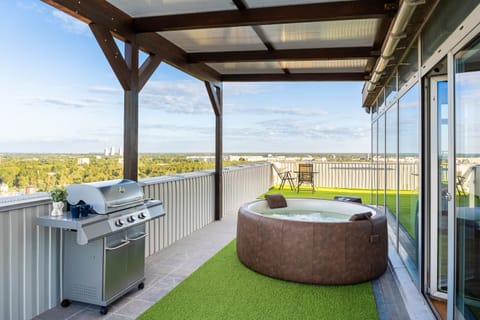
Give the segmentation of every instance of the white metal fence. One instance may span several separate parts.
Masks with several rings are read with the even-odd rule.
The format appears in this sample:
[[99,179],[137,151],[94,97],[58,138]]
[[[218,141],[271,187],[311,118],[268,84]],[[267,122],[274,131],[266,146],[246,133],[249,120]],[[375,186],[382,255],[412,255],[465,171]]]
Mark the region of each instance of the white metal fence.
[[[362,189],[370,189],[376,186],[375,181],[375,172],[379,172],[379,187],[383,187],[385,183],[385,178],[384,174],[386,174],[386,189],[396,189],[396,175],[395,164],[388,163],[384,171],[376,168],[374,164],[370,162],[312,162],[314,166],[314,182],[316,187],[335,188]],[[418,163],[400,163],[399,168],[400,177],[399,178],[399,186],[400,190],[418,190]],[[294,172],[298,170],[299,161],[283,161],[279,162],[273,162],[277,167]],[[275,184],[279,184],[280,180],[275,174]]]
[[[36,226],[36,217],[48,214],[51,210],[51,203],[47,194],[31,196],[23,196],[9,201],[1,200],[0,206],[0,319],[29,319],[42,312],[57,305],[60,301],[60,290],[61,232],[57,229]],[[213,192],[214,176],[212,171],[203,171],[141,180],[145,196],[162,200],[167,212],[166,216],[148,223],[147,228],[149,235],[146,242],[146,256],[150,255],[210,223],[214,220],[214,205]],[[223,197],[224,214],[233,214],[243,202],[252,200],[272,186],[273,181],[270,163],[265,163],[237,167],[225,168],[223,183],[224,192]]]

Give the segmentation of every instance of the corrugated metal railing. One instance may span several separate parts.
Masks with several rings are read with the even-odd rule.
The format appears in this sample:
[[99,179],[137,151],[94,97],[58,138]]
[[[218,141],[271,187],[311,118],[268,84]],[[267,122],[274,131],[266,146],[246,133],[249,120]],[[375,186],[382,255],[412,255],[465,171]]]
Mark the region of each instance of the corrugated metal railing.
[[[36,226],[36,217],[48,214],[51,210],[50,201],[47,194],[33,195],[1,200],[0,205],[0,319],[29,319],[42,312],[57,305],[60,301],[61,234],[58,230]],[[214,176],[212,171],[205,171],[172,176],[145,179],[141,181],[146,197],[163,200],[167,215],[147,224],[149,235],[146,244],[146,256],[150,255],[210,223],[214,220],[214,205],[213,192]],[[224,197],[223,202],[225,214],[233,214],[243,202],[252,200],[262,193],[267,191],[273,182],[270,164],[264,163],[224,169]]]
[[[369,162],[313,162],[315,175],[314,176],[315,186],[329,188],[367,189],[371,189],[373,182],[372,175],[375,171],[375,165]],[[414,163],[399,163],[400,175],[399,186],[400,190],[418,190],[418,164]],[[385,180],[384,174],[387,174],[387,189],[396,189],[396,179],[395,164],[387,163],[386,171],[381,170],[377,170],[381,176],[379,180],[381,184],[382,188]],[[282,161],[280,162],[273,162],[281,169],[285,169],[294,172],[298,170],[299,161]],[[275,175],[275,185],[280,183],[279,177]]]

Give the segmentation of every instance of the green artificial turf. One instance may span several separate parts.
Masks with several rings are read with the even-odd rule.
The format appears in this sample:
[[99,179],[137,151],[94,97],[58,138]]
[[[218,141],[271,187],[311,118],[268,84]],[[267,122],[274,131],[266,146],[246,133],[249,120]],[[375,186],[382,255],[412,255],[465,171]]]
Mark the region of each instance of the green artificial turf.
[[203,320],[214,319],[224,320],[229,319],[241,320],[258,319],[264,320],[271,319],[378,319],[372,287],[370,282],[356,285],[342,286],[324,286],[295,283],[271,278],[257,273],[247,268],[238,260],[235,247],[236,243],[234,240],[168,294],[145,312],[138,319],[142,320],[153,319],[199,319]]

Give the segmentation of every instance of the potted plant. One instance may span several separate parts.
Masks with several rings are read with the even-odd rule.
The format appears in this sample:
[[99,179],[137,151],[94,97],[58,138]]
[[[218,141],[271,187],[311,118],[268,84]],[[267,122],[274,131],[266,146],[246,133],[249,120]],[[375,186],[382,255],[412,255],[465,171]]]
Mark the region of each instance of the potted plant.
[[66,199],[68,195],[66,189],[62,188],[56,188],[50,191],[50,196],[53,202],[52,207],[53,205],[53,208],[51,214],[53,216],[61,216],[63,213],[64,202]]

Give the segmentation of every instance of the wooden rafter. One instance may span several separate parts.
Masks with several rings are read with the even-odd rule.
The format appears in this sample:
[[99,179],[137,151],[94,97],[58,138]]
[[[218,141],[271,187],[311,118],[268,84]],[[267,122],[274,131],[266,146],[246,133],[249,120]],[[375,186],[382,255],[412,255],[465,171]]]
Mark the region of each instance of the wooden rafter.
[[133,23],[135,31],[139,33],[144,32],[153,32],[210,28],[249,26],[273,24],[339,20],[343,20],[373,18],[381,18],[394,13],[391,5],[387,5],[385,1],[373,0],[351,1],[282,6],[258,8],[239,10],[232,10],[159,16],[134,18]]
[[365,81],[369,79],[369,75],[365,73],[292,73],[288,74],[230,74],[222,75],[222,82],[263,82],[270,81]]
[[350,59],[377,58],[381,52],[374,51],[369,47],[348,47],[346,48],[326,48],[304,49],[275,50],[273,51],[262,50],[254,51],[242,51],[220,52],[206,52],[192,53],[187,55],[187,60],[191,63],[213,63],[236,62],[263,61],[275,61],[279,60],[286,61],[291,61],[328,60],[333,59],[337,60]]
[[139,71],[139,92],[142,89],[156,69],[160,64],[162,60],[163,59],[159,56],[154,54],[151,54],[144,62],[140,68]]
[[56,8],[81,20],[89,24],[92,23],[106,28],[117,37],[122,40],[137,44],[142,51],[162,57],[162,60],[195,77],[202,80],[215,81],[220,81],[220,75],[214,70],[205,65],[200,64],[196,65],[190,65],[187,61],[187,53],[156,33],[151,33],[136,35],[132,26],[133,22],[132,18],[106,1],[102,0],[75,1],[69,0],[41,0]]
[[130,90],[130,75],[131,71],[127,64],[113,38],[113,37],[108,29],[100,25],[94,23],[90,23],[89,26],[91,30],[109,63],[117,78],[124,90]]

